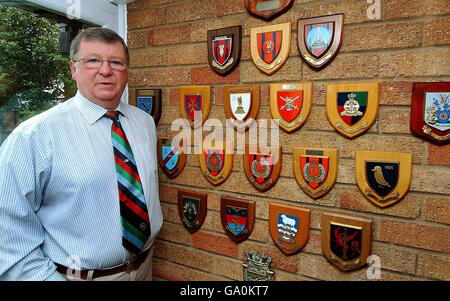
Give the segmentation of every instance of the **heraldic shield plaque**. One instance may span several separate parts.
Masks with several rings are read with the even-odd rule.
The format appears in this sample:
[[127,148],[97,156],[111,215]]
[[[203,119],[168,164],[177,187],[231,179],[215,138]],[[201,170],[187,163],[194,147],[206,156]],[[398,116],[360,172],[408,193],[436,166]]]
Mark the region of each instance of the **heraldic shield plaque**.
[[162,106],[161,89],[136,89],[136,106],[153,117],[156,126],[159,121],[161,116]]
[[182,117],[186,119],[191,125],[191,127],[196,128],[202,125],[207,118],[209,114],[210,110],[210,86],[181,86],[179,92],[180,101],[179,104],[180,110]]
[[243,281],[272,281],[274,278],[274,272],[269,268],[272,261],[271,257],[266,254],[262,252],[252,251],[245,252],[246,258],[246,262],[243,263]]
[[332,15],[311,18],[299,19],[297,22],[297,45],[301,56],[306,63],[311,67],[315,69],[320,69],[324,67],[334,59],[340,48],[342,42],[344,19],[344,14],[336,14]]
[[202,225],[205,219],[207,212],[207,193],[198,193],[190,191],[178,190],[178,213],[184,227],[191,233],[197,231]]
[[221,199],[221,219],[222,225],[226,233],[234,242],[238,243],[248,238],[253,230],[254,225],[255,221],[255,201],[246,201],[234,198],[222,196]]
[[294,0],[245,0],[245,5],[248,11],[255,16],[268,21],[280,15],[289,9],[293,5]]
[[202,153],[199,154],[199,161],[201,170],[203,174],[210,183],[217,186],[221,184],[227,180],[231,173],[233,165],[233,154],[228,154],[226,151],[226,143],[223,141],[222,145],[212,146],[205,143],[203,145]]
[[158,158],[159,163],[162,169],[169,178],[172,179],[178,176],[183,170],[185,166],[187,154],[183,150],[183,140],[178,141],[172,138],[166,137],[159,137],[158,140],[157,150]]
[[437,144],[446,144],[450,142],[450,82],[417,82],[413,83],[411,107],[411,113],[410,126],[411,130],[415,135]]
[[231,72],[240,62],[242,33],[242,25],[229,27],[207,31],[208,59],[211,68],[217,73],[221,75],[225,75]]
[[278,119],[280,127],[285,131],[289,133],[293,132],[301,127],[306,121],[310,114],[312,105],[312,88],[313,84],[309,81],[304,83],[282,83],[270,84],[270,97],[269,101],[271,114],[273,119]]
[[371,250],[372,228],[372,221],[364,218],[346,216],[338,214],[322,213],[322,250],[325,257],[343,271],[348,271],[356,269],[365,265]]
[[279,70],[284,64],[288,58],[291,44],[291,22],[280,24],[251,28],[250,37],[251,56],[254,63],[259,70],[268,75],[272,74]]
[[243,160],[244,171],[250,183],[261,192],[267,191],[275,185],[281,173],[282,155],[281,147],[269,147],[246,145]]
[[356,181],[359,188],[363,195],[373,203],[380,207],[386,207],[394,204],[402,199],[408,191],[410,186],[412,173],[412,153],[382,152],[369,152],[355,151],[355,161]]
[[348,139],[352,139],[366,132],[372,125],[375,121],[378,114],[379,100],[379,82],[373,82],[371,83],[353,83],[327,84],[326,107],[327,116],[331,125],[341,134]]
[[258,85],[241,85],[237,86],[226,86],[223,91],[224,97],[224,108],[226,117],[236,128],[236,130],[242,132],[249,129],[250,126],[255,123],[259,112],[260,102],[260,93]]
[[336,182],[338,165],[338,149],[313,148],[293,148],[293,165],[295,177],[300,187],[308,195],[312,198],[315,199],[322,197],[330,191]]
[[269,228],[272,239],[276,246],[286,255],[291,255],[300,251],[306,244],[308,242],[310,230],[310,210],[288,205],[273,203],[269,203]]

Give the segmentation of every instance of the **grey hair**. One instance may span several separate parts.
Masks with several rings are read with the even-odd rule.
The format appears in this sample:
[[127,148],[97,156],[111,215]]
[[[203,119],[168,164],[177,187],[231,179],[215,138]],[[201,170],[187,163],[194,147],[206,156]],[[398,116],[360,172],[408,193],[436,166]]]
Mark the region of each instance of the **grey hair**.
[[77,55],[79,50],[80,44],[82,40],[98,40],[107,42],[112,43],[118,41],[120,41],[123,46],[126,60],[126,64],[129,65],[129,53],[128,48],[123,39],[117,33],[112,30],[107,28],[97,27],[93,27],[84,30],[78,33],[71,43],[70,50],[70,59],[77,62],[78,58]]

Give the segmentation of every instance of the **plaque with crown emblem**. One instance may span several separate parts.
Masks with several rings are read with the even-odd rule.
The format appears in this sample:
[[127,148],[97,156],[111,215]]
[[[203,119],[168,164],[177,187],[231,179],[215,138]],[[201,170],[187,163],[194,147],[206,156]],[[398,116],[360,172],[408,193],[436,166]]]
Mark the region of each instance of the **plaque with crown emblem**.
[[249,13],[259,18],[263,19],[267,21],[273,19],[282,14],[290,8],[294,2],[294,0],[245,0],[245,5]]
[[347,138],[352,139],[368,131],[377,118],[379,103],[379,83],[374,82],[370,83],[353,83],[327,84],[326,107],[326,111],[329,122],[340,134]]
[[338,52],[342,42],[344,18],[344,14],[337,14],[333,15],[301,19],[297,20],[297,45],[302,59],[311,67],[315,69],[321,69],[331,62]]
[[250,145],[246,145],[243,159],[244,171],[250,183],[261,192],[267,191],[275,185],[281,173],[282,155],[281,147],[274,147],[266,146],[268,147]]
[[208,49],[208,61],[212,69],[217,73],[221,75],[225,75],[231,72],[240,63],[242,32],[242,26],[240,25],[212,30],[208,30],[207,35],[208,43],[207,41]]
[[450,82],[415,82],[413,85],[411,105],[410,126],[412,132],[416,135],[433,143],[442,145],[450,142]]
[[136,97],[136,106],[153,117],[156,126],[159,121],[161,116],[162,106],[161,89],[136,89],[135,93]]
[[224,97],[224,108],[226,117],[238,131],[244,131],[246,130],[255,123],[259,112],[260,102],[260,91],[258,85],[241,85],[237,86],[226,86],[223,91]]
[[271,257],[266,254],[262,252],[252,251],[245,251],[246,260],[243,264],[243,281],[270,281],[274,280],[274,272],[269,268],[272,261]]
[[172,179],[178,176],[183,170],[185,166],[187,154],[183,150],[183,140],[176,140],[172,138],[166,137],[159,137],[158,140],[157,150],[158,160],[162,169],[169,178]]
[[269,101],[272,118],[279,120],[279,124],[282,129],[289,133],[293,132],[301,127],[306,121],[310,114],[312,105],[312,88],[313,84],[310,82],[299,83],[280,83],[270,84],[270,96]]
[[254,225],[255,221],[255,201],[246,201],[230,197],[222,196],[221,199],[221,219],[222,225],[226,233],[234,242],[239,243],[248,238],[253,230]]
[[251,28],[250,35],[250,39],[251,57],[256,67],[265,74],[270,75],[279,70],[284,64],[288,58],[291,44],[291,22],[280,24]]
[[412,153],[383,152],[355,151],[355,163],[356,181],[359,188],[363,195],[369,200],[376,205],[383,208],[394,204],[401,200],[405,195],[409,189],[411,181],[412,171]]
[[192,233],[200,229],[205,219],[207,212],[207,195],[205,192],[204,194],[191,191],[182,190],[178,190],[177,202],[178,204],[178,213],[184,227],[191,233]]
[[203,143],[203,151],[199,155],[199,161],[201,170],[203,174],[210,183],[214,185],[219,185],[226,181],[230,175],[232,170],[233,164],[233,153],[227,153],[226,143],[224,142],[222,143],[217,143],[214,145],[206,143]]
[[365,265],[371,250],[372,226],[372,221],[368,219],[364,218],[347,216],[339,214],[323,213],[321,226],[322,228],[322,250],[325,257],[343,271],[350,271],[361,267]]
[[194,128],[201,126],[208,116],[210,111],[210,86],[181,86],[179,89],[179,95],[180,99],[179,104],[180,110],[182,117],[186,119],[191,125]]

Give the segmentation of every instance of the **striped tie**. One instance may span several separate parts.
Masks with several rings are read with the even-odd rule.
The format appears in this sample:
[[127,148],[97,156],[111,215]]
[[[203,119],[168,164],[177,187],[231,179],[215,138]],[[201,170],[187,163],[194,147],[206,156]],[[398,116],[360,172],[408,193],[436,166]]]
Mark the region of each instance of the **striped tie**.
[[111,131],[112,142],[114,153],[115,163],[118,181],[118,189],[120,204],[120,209],[122,229],[122,243],[125,248],[134,253],[139,253],[142,249],[147,239],[150,235],[150,225],[148,213],[143,191],[142,185],[130,145],[123,130],[119,120],[119,116],[120,112],[116,111],[109,111],[104,115],[113,121]]

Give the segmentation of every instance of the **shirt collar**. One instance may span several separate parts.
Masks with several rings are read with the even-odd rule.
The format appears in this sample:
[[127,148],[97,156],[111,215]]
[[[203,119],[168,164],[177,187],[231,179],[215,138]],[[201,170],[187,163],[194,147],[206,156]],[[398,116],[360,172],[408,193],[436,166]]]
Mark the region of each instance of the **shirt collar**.
[[[85,97],[78,91],[77,92],[74,98],[74,102],[76,106],[79,110],[85,119],[91,124],[95,123],[97,121],[102,117],[103,117],[108,110],[96,104]],[[118,111],[127,118],[128,112],[127,107],[120,102],[116,109]]]

